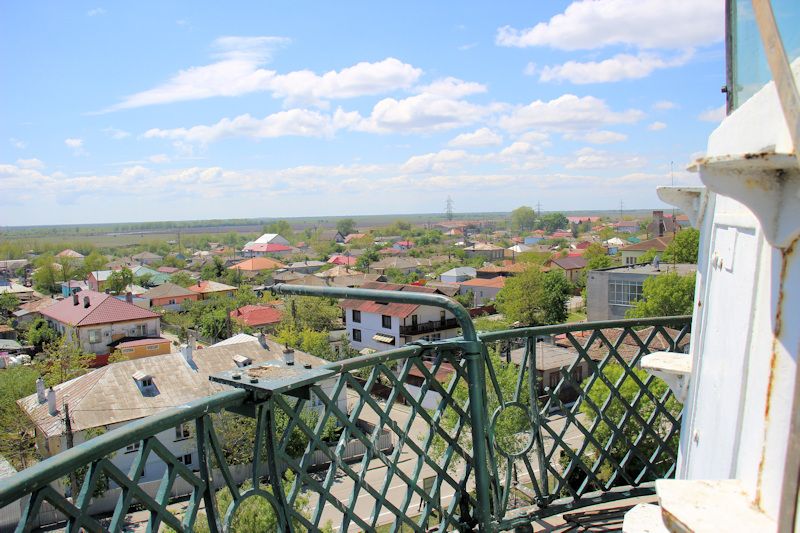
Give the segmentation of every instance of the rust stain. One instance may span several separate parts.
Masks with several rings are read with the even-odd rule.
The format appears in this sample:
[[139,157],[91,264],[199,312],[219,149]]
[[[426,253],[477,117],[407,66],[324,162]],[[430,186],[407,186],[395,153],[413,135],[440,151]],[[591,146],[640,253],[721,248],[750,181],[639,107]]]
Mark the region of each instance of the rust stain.
[[770,363],[770,370],[767,389],[765,410],[764,415],[765,425],[761,456],[759,463],[755,503],[760,509],[762,506],[762,486],[764,469],[766,457],[766,443],[771,411],[771,404],[772,390],[776,376],[775,371],[777,363],[777,354],[779,339],[782,331],[783,323],[784,283],[788,270],[788,266],[800,237],[798,237],[786,248],[781,250],[781,268],[779,280],[779,289],[777,306],[774,325]]

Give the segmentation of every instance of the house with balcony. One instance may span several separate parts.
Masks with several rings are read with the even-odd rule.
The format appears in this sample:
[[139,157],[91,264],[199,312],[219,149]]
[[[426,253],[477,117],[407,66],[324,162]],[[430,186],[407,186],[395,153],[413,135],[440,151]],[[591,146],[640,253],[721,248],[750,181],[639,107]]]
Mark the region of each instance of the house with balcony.
[[[151,339],[143,349],[154,355],[164,353],[165,347],[160,336],[161,332],[160,315],[151,311],[118,299],[111,295],[94,291],[81,291],[50,306],[40,309],[39,313],[46,319],[49,325],[61,335],[65,335],[74,341],[78,342],[83,350],[98,355],[97,364],[105,364],[108,356],[116,348],[115,341]],[[166,348],[167,354],[170,348],[167,344]]]
[[[434,307],[420,305],[391,303],[382,301],[369,301],[346,299],[340,303],[345,315],[346,330],[353,348],[360,351],[366,349],[377,351],[383,351],[399,347],[417,340],[440,340],[455,337],[459,334],[459,325],[453,314],[448,311]],[[433,287],[375,282],[364,283],[361,288],[370,289],[433,294],[443,294]]]

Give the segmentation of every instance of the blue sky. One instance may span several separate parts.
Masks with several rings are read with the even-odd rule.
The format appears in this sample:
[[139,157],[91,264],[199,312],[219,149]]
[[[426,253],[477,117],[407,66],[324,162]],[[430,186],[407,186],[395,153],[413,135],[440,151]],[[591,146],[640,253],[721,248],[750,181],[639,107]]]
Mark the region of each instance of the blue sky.
[[724,65],[722,0],[597,0],[569,2],[406,2],[393,4],[322,2],[141,2],[129,3],[31,2],[3,3],[0,18],[0,225],[14,225],[220,218],[442,212],[449,194],[457,211],[505,211],[539,202],[548,210],[640,208],[659,206],[654,187],[670,182],[670,161],[674,161],[676,184],[698,183],[683,167],[704,150],[707,136],[722,118]]

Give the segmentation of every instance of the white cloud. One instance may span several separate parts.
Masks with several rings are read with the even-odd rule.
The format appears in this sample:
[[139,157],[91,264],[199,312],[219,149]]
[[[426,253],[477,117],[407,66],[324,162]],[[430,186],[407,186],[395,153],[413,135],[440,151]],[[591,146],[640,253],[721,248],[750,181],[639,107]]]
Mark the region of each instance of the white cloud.
[[604,101],[592,96],[579,97],[571,94],[565,94],[557,98],[546,102],[537,100],[527,105],[519,107],[512,112],[498,119],[500,126],[509,131],[516,132],[535,128],[562,131],[584,130],[612,124],[633,123],[641,120],[644,116],[643,112],[633,109],[619,112],[611,110]]
[[689,51],[670,59],[666,59],[656,54],[648,53],[639,53],[638,55],[618,54],[611,58],[600,61],[583,62],[569,61],[559,65],[543,67],[539,74],[539,80],[543,82],[558,81],[568,81],[574,84],[582,84],[614,82],[627,79],[638,79],[646,77],[655,70],[680,66],[688,62],[694,53]]
[[581,141],[589,142],[593,144],[608,144],[627,140],[627,135],[621,133],[605,130],[595,130],[597,131],[581,132],[569,132],[564,134],[564,138],[568,140]]
[[576,151],[573,159],[565,164],[565,168],[572,169],[592,169],[615,168],[635,168],[645,166],[647,162],[643,157],[614,154],[588,147]]
[[356,130],[377,133],[412,133],[417,132],[421,133],[451,129],[471,124],[476,122],[488,114],[492,112],[493,108],[477,105],[464,100],[455,99],[429,93],[424,93],[399,100],[392,98],[386,98],[380,101],[374,106],[370,115],[352,127]]
[[464,133],[457,136],[448,143],[449,146],[458,147],[481,147],[499,145],[502,141],[502,136],[494,132],[488,128],[484,127],[470,133]]
[[332,115],[305,109],[293,109],[268,115],[262,119],[255,118],[248,114],[240,115],[232,119],[225,118],[212,125],[200,125],[188,128],[161,129],[155,128],[145,132],[144,138],[159,138],[197,144],[206,144],[231,137],[270,138],[289,136],[314,137],[331,137],[337,129],[352,125],[360,119],[357,113],[348,113],[339,109]]
[[679,107],[676,103],[666,100],[662,100],[653,104],[653,108],[657,110],[666,110],[675,109]]
[[27,143],[21,140],[14,138],[9,138],[9,142],[14,148],[19,149],[24,149],[27,147]]
[[647,129],[651,131],[657,131],[665,129],[667,126],[667,124],[663,122],[660,121],[656,121],[648,125]]
[[701,113],[697,118],[702,121],[713,122],[721,122],[725,118],[727,113],[725,103],[719,107],[709,109]]
[[98,7],[97,8],[89,9],[91,10],[87,11],[87,16],[93,17],[96,16],[102,15],[106,13],[106,10],[102,8]]
[[80,138],[67,138],[64,142],[66,146],[73,149],[73,155],[78,156],[87,155],[83,147],[84,141]]
[[543,132],[533,131],[528,131],[517,138],[518,142],[519,141],[525,142],[533,144],[538,144],[542,146],[550,146],[549,138],[550,138],[549,134]]
[[112,127],[108,127],[101,130],[112,138],[112,139],[119,140],[129,137],[130,133],[126,131]]
[[462,150],[443,150],[438,152],[415,156],[411,157],[400,167],[400,171],[404,173],[416,173],[443,172],[452,168],[468,157],[467,153]]
[[547,46],[564,50],[595,49],[611,45],[630,45],[642,48],[662,48],[683,49],[710,44],[721,40],[724,35],[724,2],[719,0],[579,0],[571,3],[564,12],[553,16],[549,21],[538,23],[534,27],[521,30],[507,26],[499,28],[496,37],[497,45],[517,47]]
[[285,99],[288,104],[301,103],[325,106],[327,100],[380,94],[400,89],[408,89],[422,76],[422,70],[391,57],[374,63],[362,62],[338,71],[332,70],[320,75],[308,70],[301,70],[282,74],[261,67],[270,61],[275,50],[286,45],[290,41],[282,37],[219,37],[213,45],[217,52],[213,55],[218,61],[202,66],[192,67],[180,71],[166,82],[153,88],[126,97],[119,103],[107,108],[104,112],[154,105],[218,97],[234,97],[256,92],[270,92],[274,97]]
[[149,157],[148,156],[148,161],[159,164],[160,163],[167,163],[171,161],[171,159],[168,155],[164,154],[156,154]]
[[308,70],[297,71],[282,75],[275,75],[268,83],[266,89],[271,91],[275,97],[286,98],[289,103],[303,102],[318,105],[325,100],[351,98],[360,96],[380,94],[400,89],[409,89],[422,74],[422,70],[391,57],[375,63],[362,62],[339,71],[332,70],[320,76]]
[[487,92],[487,86],[476,82],[468,82],[452,77],[447,77],[435,81],[428,85],[417,88],[416,92],[425,93],[452,98],[460,98],[465,96]]
[[20,167],[26,169],[40,169],[44,168],[44,164],[41,160],[34,158],[29,159],[17,159],[16,164]]

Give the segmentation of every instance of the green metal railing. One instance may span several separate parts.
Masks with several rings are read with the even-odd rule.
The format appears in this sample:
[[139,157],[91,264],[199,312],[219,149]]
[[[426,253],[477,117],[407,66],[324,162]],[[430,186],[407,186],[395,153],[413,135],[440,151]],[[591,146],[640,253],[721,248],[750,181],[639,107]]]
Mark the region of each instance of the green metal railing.
[[[458,319],[463,335],[459,339],[413,345],[304,370],[274,362],[212,376],[212,380],[232,385],[228,391],[132,423],[79,445],[0,482],[0,506],[22,505],[22,517],[16,531],[34,530],[46,505],[60,511],[68,531],[120,531],[132,509],[149,511],[149,531],[164,526],[180,531],[233,529],[248,500],[263,498],[278,531],[314,531],[336,528],[340,531],[371,531],[383,523],[416,531],[510,530],[540,518],[590,504],[653,492],[652,480],[674,474],[681,411],[665,384],[635,369],[643,355],[657,350],[680,351],[688,344],[690,316],[522,328],[478,335],[466,310],[446,297],[419,293],[279,285],[272,288],[275,293],[411,303],[446,308]],[[249,484],[237,485],[213,413],[230,411],[255,418]],[[159,442],[155,435],[186,422],[194,422],[199,471],[188,469]],[[91,515],[92,498],[103,476],[121,489],[114,511],[106,516]],[[150,496],[139,485],[146,462],[155,454],[167,465],[158,492]],[[82,467],[89,467],[76,498],[66,498],[54,483]],[[130,471],[124,472],[114,465],[113,453],[137,442],[141,444]],[[192,487],[185,504],[169,506],[173,485],[179,476]],[[285,371],[276,379],[250,377],[267,365]],[[359,458],[345,461],[345,451],[355,446],[364,451]],[[387,431],[393,439],[390,449],[378,444]],[[224,509],[217,491],[226,486],[228,494]]]

